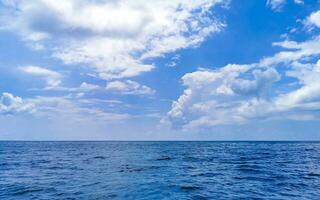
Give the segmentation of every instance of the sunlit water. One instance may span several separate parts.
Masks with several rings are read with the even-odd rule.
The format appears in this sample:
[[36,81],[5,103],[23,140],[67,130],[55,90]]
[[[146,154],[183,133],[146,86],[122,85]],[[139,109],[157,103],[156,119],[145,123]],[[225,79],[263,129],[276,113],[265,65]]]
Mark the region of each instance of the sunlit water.
[[123,199],[261,199],[320,199],[320,143],[312,142],[204,142],[0,142],[0,199]]

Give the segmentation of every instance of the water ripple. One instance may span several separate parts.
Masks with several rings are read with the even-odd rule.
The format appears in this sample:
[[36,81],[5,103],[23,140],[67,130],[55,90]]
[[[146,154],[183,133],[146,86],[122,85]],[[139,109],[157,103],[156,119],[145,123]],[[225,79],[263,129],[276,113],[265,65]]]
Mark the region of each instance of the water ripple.
[[314,142],[0,142],[0,199],[100,199],[219,199],[320,199],[320,143]]

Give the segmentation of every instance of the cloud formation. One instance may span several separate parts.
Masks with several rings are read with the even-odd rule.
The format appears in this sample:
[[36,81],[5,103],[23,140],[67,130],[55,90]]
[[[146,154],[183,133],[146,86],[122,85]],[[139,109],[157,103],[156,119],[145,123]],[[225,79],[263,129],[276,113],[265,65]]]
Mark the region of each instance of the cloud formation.
[[14,95],[10,93],[4,92],[0,98],[0,114],[8,115],[9,114],[14,114],[25,113],[34,111],[34,104],[33,104],[30,102],[24,101],[21,97],[15,96]]
[[[130,114],[123,113],[119,113],[112,111],[108,111],[97,106],[95,102],[93,105],[93,101],[78,99],[71,96],[50,96],[52,97],[39,96],[31,98],[27,98],[23,99],[10,93],[5,93],[1,94],[0,101],[0,115],[14,115],[26,113],[32,114],[33,116],[42,118],[51,119],[62,119],[71,122],[84,122],[109,123],[120,123],[131,118]],[[115,102],[106,100],[101,102],[104,104],[114,104]],[[117,101],[115,103],[122,103]]]
[[84,82],[82,83],[81,84],[78,90],[81,91],[88,91],[97,90],[101,88],[97,85],[92,84]]
[[271,7],[271,9],[275,10],[276,11],[280,11],[286,2],[286,0],[267,0],[267,5]]
[[17,0],[1,0],[2,7],[0,11],[0,28],[18,33],[29,45],[48,49],[52,52],[53,56],[68,64],[81,64],[91,67],[101,79],[110,79],[130,77],[152,70],[154,66],[146,59],[162,56],[167,53],[173,52],[179,49],[196,46],[212,33],[220,31],[225,26],[213,16],[210,9],[223,1],[219,0],[175,0],[153,1],[139,0],[135,1],[121,0],[117,1],[97,0],[68,0],[64,1],[44,0],[21,1]]
[[320,27],[320,11],[315,11],[317,12],[313,12],[307,19],[307,24],[312,25],[316,25],[314,26]]
[[[287,2],[287,0],[267,0],[267,5],[273,10],[278,12],[281,11]],[[304,0],[293,0],[294,3],[297,4],[301,5],[304,4]]]
[[[36,112],[33,112],[34,116],[43,117],[51,119],[63,119],[70,122],[91,122],[108,124],[109,123],[120,123],[131,118],[130,114],[123,113],[119,113],[112,111],[108,111],[100,107],[96,104],[93,104],[93,101],[88,100],[84,100],[70,96],[53,96],[49,97],[41,96],[37,96],[39,97],[32,98],[27,101],[31,102],[36,108]],[[113,102],[105,101],[104,100],[103,104],[110,104]]]
[[[225,124],[244,123],[251,121],[263,119],[278,119],[307,120],[320,119],[319,114],[317,112],[320,108],[320,37],[318,36],[310,40],[299,42],[287,40],[273,44],[284,49],[273,56],[261,59],[260,62],[246,65],[242,65],[230,64],[216,70],[200,69],[194,72],[185,74],[182,78],[182,82],[186,88],[183,93],[177,100],[173,102],[172,107],[166,116],[161,121],[177,128],[188,129],[195,129]],[[319,21],[316,19],[315,24]]]
[[59,73],[42,67],[29,65],[29,66],[20,67],[19,69],[23,72],[30,75],[37,76],[42,78],[46,81],[47,85],[47,87],[51,87],[53,88],[59,86],[61,82],[62,75]]
[[107,91],[111,91],[118,92],[122,94],[129,95],[151,95],[155,93],[155,91],[148,87],[144,85],[142,85],[134,81],[128,80],[124,81],[112,81],[108,83],[107,82],[106,89]]

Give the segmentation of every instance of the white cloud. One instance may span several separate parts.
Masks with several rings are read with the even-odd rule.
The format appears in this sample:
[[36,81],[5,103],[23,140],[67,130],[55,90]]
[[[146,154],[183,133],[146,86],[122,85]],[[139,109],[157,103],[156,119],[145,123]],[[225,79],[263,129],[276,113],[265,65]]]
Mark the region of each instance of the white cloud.
[[114,91],[119,92],[122,94],[131,95],[150,95],[155,93],[155,91],[148,87],[144,85],[142,85],[134,81],[128,80],[124,80],[126,81],[112,81],[106,84],[106,90],[110,91]]
[[316,56],[320,56],[320,37],[318,36],[317,36],[313,39],[302,42],[299,43],[294,41],[286,41],[274,43],[275,46],[278,46],[283,48],[287,50],[286,51],[282,51],[274,55],[275,56],[265,58],[261,60],[259,64],[263,66],[267,66],[274,65],[281,63],[285,63],[287,64],[293,61],[305,60],[309,60]]
[[166,64],[166,66],[171,67],[175,67],[180,60],[180,55],[177,55],[173,56],[170,60],[170,62]]
[[139,0],[135,1],[123,0],[116,1],[98,0],[67,0],[62,2],[53,0],[34,0],[30,1],[10,0],[1,0],[4,8],[0,10],[1,28],[16,32],[22,36],[25,41],[33,46],[43,47],[52,51],[52,55],[66,63],[72,64],[77,63],[84,64],[93,68],[100,78],[108,79],[131,77],[151,70],[155,67],[144,60],[156,57],[184,48],[196,46],[212,33],[220,31],[224,25],[217,20],[209,10],[214,6],[225,1],[217,0],[171,0],[155,1]]
[[[247,109],[245,107],[245,103],[252,100],[251,105],[257,107],[259,106],[256,105],[262,103],[263,94],[271,87],[273,82],[278,80],[279,76],[277,72],[273,69],[254,69],[256,65],[228,65],[218,70],[212,71],[202,69],[202,70],[187,74],[183,76],[182,81],[187,88],[177,101],[175,101],[172,105],[171,111],[169,111],[167,117],[163,120],[168,122],[175,127],[184,128],[191,128],[201,126],[211,126],[223,124],[244,122],[249,116],[246,116],[251,106]],[[254,77],[251,79],[239,78],[250,75]]]
[[299,4],[304,4],[304,0],[294,0],[294,3]]
[[309,120],[320,119],[320,116],[316,113],[320,108],[320,38],[316,37],[305,42],[285,41],[274,44],[283,48],[283,50],[273,56],[264,58],[260,62],[247,65],[240,65],[230,64],[216,70],[201,69],[183,76],[182,81],[186,88],[183,93],[177,100],[172,103],[172,107],[167,116],[162,119],[162,122],[167,123],[174,127],[188,130],[225,124],[244,123],[254,120],[278,119],[301,120]]
[[[282,9],[285,5],[287,2],[287,0],[267,0],[267,5],[273,10],[278,12],[282,10]],[[304,0],[293,0],[294,3],[299,5],[303,5],[304,4]]]
[[84,94],[84,92],[91,92],[99,90],[103,90],[104,88],[98,85],[93,84],[85,82],[83,82],[77,87],[68,87],[60,86],[50,87],[50,86],[43,88],[33,88],[29,90],[38,91],[36,90],[44,91],[42,90],[50,91],[54,91],[71,92],[79,92],[79,96],[80,94]]
[[301,107],[299,106],[311,105],[312,103],[319,102],[320,104],[320,59],[316,64],[307,63],[309,64],[302,64],[298,62],[294,62],[290,65],[292,65],[292,69],[286,72],[288,77],[292,77],[297,79],[301,85],[301,87],[293,91],[287,93],[278,97],[276,103],[282,107],[288,108]]
[[31,103],[23,100],[21,97],[15,96],[13,94],[4,92],[6,93],[2,93],[2,95],[0,98],[0,114],[15,114],[20,113],[33,112],[34,110],[34,104]]
[[90,123],[92,122],[105,124],[108,123],[121,123],[132,118],[131,114],[124,113],[120,113],[104,109],[105,106],[99,106],[99,104],[121,104],[123,103],[118,101],[112,100],[102,100],[92,99],[94,100],[86,99],[79,99],[75,97],[69,96],[53,96],[47,97],[43,96],[39,96],[31,98],[25,98],[23,99],[10,93],[3,93],[0,97],[0,115],[15,115],[25,113],[31,114],[35,117],[50,119],[56,119],[65,120],[71,123],[75,122]]
[[286,0],[267,0],[267,5],[271,7],[271,9],[275,10],[276,11],[280,11],[283,7],[286,2]]
[[42,78],[47,81],[46,82],[48,87],[56,87],[60,85],[62,76],[60,73],[47,69],[42,67],[29,65],[29,66],[20,67],[19,69],[23,72],[28,74],[30,75],[37,76]]
[[320,11],[318,11],[311,13],[311,14],[307,19],[307,24],[312,25],[316,25],[314,26],[320,27]]
[[271,68],[260,67],[257,65],[229,65],[215,71],[203,70],[187,74],[182,79],[184,84],[187,88],[177,101],[174,102],[170,111],[163,121],[169,123],[174,127],[186,129],[195,128],[225,124],[239,123],[243,123],[251,119],[266,118],[271,116],[278,108],[275,107],[272,97],[275,93],[273,89],[273,83],[279,81],[280,75],[275,69]]
[[66,96],[49,97],[39,96],[28,100],[34,104],[37,110],[33,115],[40,117],[45,117],[51,119],[64,119],[70,122],[81,122],[112,123],[120,123],[131,118],[130,114],[123,113],[109,112],[104,110],[96,105],[93,101],[87,100],[89,102],[85,102],[82,100]]
[[273,82],[275,82],[279,80],[280,76],[277,71],[272,68],[268,69],[264,70],[266,71],[262,71],[258,69],[253,71],[252,74],[254,78],[253,80],[239,79],[235,79],[233,83],[231,85],[231,89],[236,93],[242,95],[253,95],[259,97],[260,97],[267,94],[264,94],[269,90]]
[[79,90],[82,91],[90,91],[100,89],[100,86],[84,82],[80,85]]

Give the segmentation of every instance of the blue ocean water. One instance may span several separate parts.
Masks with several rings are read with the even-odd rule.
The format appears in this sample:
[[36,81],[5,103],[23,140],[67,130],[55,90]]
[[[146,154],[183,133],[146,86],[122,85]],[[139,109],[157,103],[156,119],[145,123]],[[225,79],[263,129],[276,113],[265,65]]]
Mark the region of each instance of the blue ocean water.
[[280,199],[320,199],[320,143],[314,142],[0,142],[0,199],[123,199]]

